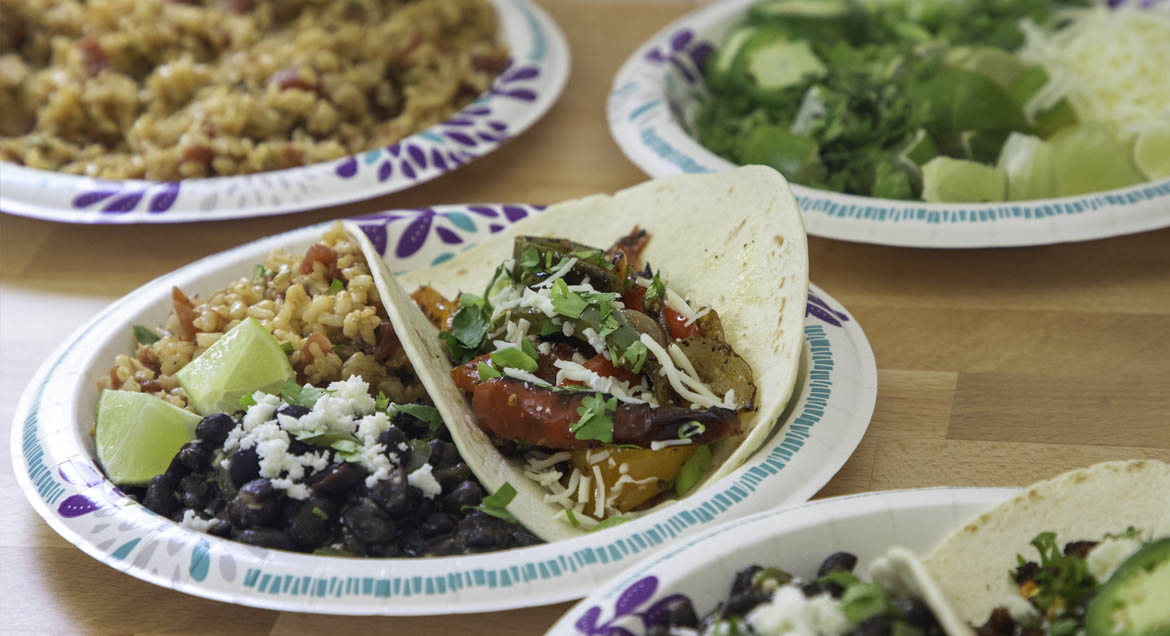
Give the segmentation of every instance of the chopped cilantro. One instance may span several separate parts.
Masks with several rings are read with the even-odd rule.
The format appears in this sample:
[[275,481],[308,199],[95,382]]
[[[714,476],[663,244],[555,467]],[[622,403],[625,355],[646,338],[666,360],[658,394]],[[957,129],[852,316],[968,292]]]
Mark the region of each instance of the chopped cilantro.
[[567,507],[565,510],[566,517],[574,528],[580,527],[580,523],[577,519],[575,514],[573,510]]
[[500,372],[487,363],[481,362],[477,366],[477,371],[479,379],[483,381],[494,378],[497,378],[503,376]]
[[314,506],[311,510],[312,514],[323,520],[328,520],[328,514],[324,510],[317,506]]
[[636,341],[632,343],[622,352],[620,360],[622,366],[636,373],[640,372],[648,354],[648,350],[645,344],[640,341]]
[[517,523],[517,519],[512,514],[506,510],[506,506],[514,499],[517,493],[513,486],[506,481],[496,492],[483,498],[480,505],[476,506],[463,506],[463,510],[477,510],[512,523]]
[[324,396],[335,392],[331,390],[318,388],[310,386],[301,386],[295,380],[290,378],[286,382],[280,394],[282,399],[289,404],[309,408],[313,408],[318,400]]
[[[1045,532],[1037,535],[1031,542],[1040,554],[1040,570],[1032,579],[1037,586],[1037,591],[1030,599],[1035,607],[1043,614],[1049,616],[1051,623],[1055,623],[1058,618],[1071,615],[1069,608],[1077,607],[1081,601],[1090,597],[1096,588],[1096,581],[1088,571],[1085,560],[1077,556],[1063,554],[1057,542],[1055,532]],[[1017,556],[1017,561],[1022,565],[1027,561],[1021,556]]]
[[[890,613],[894,609],[891,600],[885,590],[879,584],[860,582],[854,576],[854,582],[846,586],[841,598],[839,607],[851,624],[858,624],[873,616]],[[830,574],[844,574],[844,572],[835,572]]]
[[355,463],[360,462],[362,453],[362,448],[354,439],[339,439],[332,442],[328,447],[335,451],[335,455],[345,461]]
[[595,532],[616,526],[631,521],[628,517],[620,516],[610,517],[604,520],[589,530],[589,532]]
[[413,472],[428,462],[431,456],[432,450],[427,440],[421,439],[411,439],[408,443],[410,447],[410,452],[405,471],[409,473]]
[[390,402],[389,400],[381,390],[376,397],[376,403],[375,405],[376,411],[381,412],[385,411],[388,409]]
[[540,254],[538,249],[533,246],[529,246],[521,253],[520,264],[521,268],[524,273],[534,272],[540,266]]
[[578,407],[577,412],[580,417],[578,421],[570,426],[570,431],[580,440],[596,440],[606,443],[613,443],[613,417],[617,407],[617,399],[611,397],[607,402],[601,393],[596,392],[594,396],[586,396],[582,401],[582,406]]
[[538,368],[538,362],[520,349],[513,347],[509,347],[493,352],[490,357],[493,364],[500,369],[511,368],[517,368],[529,373],[535,372]]
[[579,250],[571,251],[570,255],[577,258],[581,261],[601,267],[608,270],[613,270],[615,265],[605,258],[603,253],[599,250],[593,249],[589,250]]
[[161,339],[152,329],[140,324],[133,325],[133,334],[136,341],[141,344],[145,345],[149,345]]
[[562,332],[562,327],[554,322],[553,320],[547,317],[543,317],[541,325],[540,334],[542,337]]
[[652,279],[652,281],[645,294],[644,299],[652,299],[656,298],[661,299],[665,299],[665,286],[658,273],[655,273]]
[[330,295],[337,294],[345,289],[345,285],[341,280],[334,278],[331,282],[330,286],[326,293]]
[[452,318],[450,331],[443,331],[439,335],[450,351],[452,362],[457,365],[465,363],[474,357],[482,346],[488,331],[491,314],[491,307],[483,298],[464,293],[459,300],[460,306]]
[[1125,532],[1117,533],[1107,533],[1104,535],[1105,539],[1134,539],[1141,540],[1141,532],[1131,525],[1126,528]]
[[256,404],[257,403],[255,399],[252,394],[246,394],[239,397],[238,403],[242,409],[246,409]]
[[262,279],[266,277],[267,271],[263,264],[256,264],[253,269],[253,274],[252,279],[257,280]]
[[422,421],[428,425],[431,434],[438,432],[444,425],[443,419],[439,412],[435,407],[419,404],[395,404],[389,408],[388,413],[393,417],[396,413],[401,412],[414,417]]
[[574,319],[579,318],[589,303],[579,295],[569,290],[567,285],[563,279],[558,279],[554,282],[550,292],[550,299],[554,308],[558,314]]
[[280,347],[283,352],[287,355],[292,354],[294,350],[293,345],[289,342],[280,343]]

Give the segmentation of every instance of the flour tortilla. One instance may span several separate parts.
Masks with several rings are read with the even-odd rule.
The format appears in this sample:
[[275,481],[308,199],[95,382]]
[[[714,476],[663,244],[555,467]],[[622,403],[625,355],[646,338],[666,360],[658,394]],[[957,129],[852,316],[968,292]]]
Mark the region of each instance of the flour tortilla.
[[1033,485],[1008,501],[981,515],[935,547],[923,561],[962,620],[981,626],[992,610],[1006,598],[1019,594],[1008,574],[1017,566],[1016,554],[1031,558],[1036,554],[1030,542],[1038,533],[1056,531],[1059,544],[1077,540],[1101,540],[1105,534],[1125,531],[1129,525],[1157,537],[1170,533],[1170,465],[1156,460],[1133,460],[1108,462],[1073,471]]
[[712,467],[690,494],[736,469],[765,441],[791,397],[802,352],[804,315],[809,281],[806,237],[801,214],[784,178],[770,167],[748,166],[718,174],[680,175],[653,180],[611,195],[597,195],[562,203],[511,226],[443,264],[403,274],[396,281],[368,240],[363,244],[391,321],[416,372],[441,413],[463,458],[490,493],[509,482],[519,493],[508,508],[530,531],[547,541],[569,538],[585,532],[553,518],[561,507],[542,501],[547,491],[524,475],[520,465],[502,456],[474,420],[470,403],[450,377],[451,366],[435,329],[405,292],[426,283],[451,299],[462,290],[482,290],[498,264],[512,255],[513,238],[522,234],[565,238],[604,249],[639,225],[651,235],[642,258],[664,274],[671,288],[698,304],[714,307],[723,323],[726,340],[752,368],[757,391],[757,410],[741,416],[742,435],[714,444]]

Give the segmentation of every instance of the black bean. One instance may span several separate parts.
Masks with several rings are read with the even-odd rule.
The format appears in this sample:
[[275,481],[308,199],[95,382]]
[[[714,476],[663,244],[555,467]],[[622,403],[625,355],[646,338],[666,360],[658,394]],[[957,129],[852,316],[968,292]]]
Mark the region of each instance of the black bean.
[[324,497],[312,497],[298,502],[292,506],[293,513],[287,521],[286,530],[302,547],[315,548],[323,545],[330,534],[331,527],[336,518],[336,508],[332,501]]
[[853,633],[857,636],[892,636],[894,629],[894,621],[888,614],[877,614],[867,618],[860,623]]
[[367,498],[363,498],[357,503],[346,508],[341,514],[341,521],[359,542],[366,544],[377,544],[391,542],[395,537],[395,524],[374,502]]
[[469,479],[459,484],[448,494],[442,498],[442,506],[444,510],[450,513],[457,514],[461,512],[464,506],[477,506],[481,503],[485,493],[482,487],[478,482]]
[[280,506],[274,489],[268,479],[255,479],[243,485],[228,507],[228,516],[233,526],[238,529],[246,529],[272,525],[279,516]]
[[273,499],[278,493],[267,478],[259,478],[250,481],[241,486],[237,497],[243,497],[245,502],[251,505],[266,502]]
[[726,611],[728,615],[741,616],[745,615],[760,604],[768,600],[770,595],[755,587],[750,587],[742,592],[732,594],[729,598],[726,607]]
[[434,513],[426,517],[419,527],[419,532],[422,537],[426,539],[430,539],[439,535],[449,534],[458,524],[453,516],[442,513]]
[[309,413],[310,409],[304,406],[289,404],[285,404],[277,409],[276,413],[279,415],[286,415],[298,419]]
[[332,496],[344,495],[350,491],[365,478],[366,473],[360,466],[349,462],[342,462],[328,465],[324,469],[313,474],[308,480],[308,485],[317,493]]
[[428,463],[437,468],[448,467],[460,462],[461,458],[454,444],[440,439],[432,439],[428,443],[431,449],[431,454]]
[[401,519],[413,515],[422,498],[421,491],[407,483],[405,471],[399,466],[396,470],[392,471],[389,478],[378,482],[370,490],[369,497],[390,516],[395,519]]
[[802,593],[807,597],[812,597],[826,592],[835,598],[840,598],[844,591],[844,587],[837,583],[832,581],[814,582],[802,586]]
[[212,449],[196,439],[183,445],[180,449],[177,456],[180,463],[190,472],[204,472],[208,470],[212,454]]
[[229,414],[219,413],[204,417],[196,426],[196,437],[210,447],[222,447],[229,434],[236,427],[236,422]]
[[210,524],[207,530],[207,533],[221,537],[230,537],[232,528],[230,522],[225,518],[216,517],[216,518],[210,520]]
[[433,469],[433,476],[439,483],[443,492],[450,492],[459,484],[464,481],[469,480],[472,476],[471,470],[466,463],[459,462],[451,466]]
[[399,544],[403,554],[412,557],[424,557],[432,554],[432,546],[417,532],[411,532],[401,537]]
[[183,507],[195,510],[203,509],[212,497],[212,490],[205,477],[198,474],[191,474],[181,480],[177,489]]
[[502,548],[507,546],[509,535],[506,522],[486,514],[476,512],[469,515],[460,521],[457,531],[458,540],[466,547],[468,551],[475,552]]
[[180,455],[176,453],[169,465],[164,474],[168,482],[172,487],[176,486],[183,477],[190,473],[180,460]]
[[1016,626],[1015,620],[1011,615],[1007,608],[1002,606],[994,609],[985,624],[977,628],[976,633],[980,636],[1011,636],[1015,634]]
[[296,543],[286,532],[272,528],[255,528],[244,530],[235,535],[236,540],[249,544],[268,548],[292,551],[296,550]]
[[[384,445],[386,449],[385,453],[396,461],[397,464],[405,465],[408,460],[409,451],[408,438],[405,432],[395,426],[391,425],[378,436],[377,442]],[[407,450],[403,450],[400,445],[405,446]]]
[[259,476],[260,467],[258,454],[254,448],[250,448],[245,450],[239,450],[232,454],[229,461],[229,475],[234,486],[238,488],[242,486],[246,483],[255,479]]
[[899,613],[906,622],[913,626],[918,628],[923,631],[929,633],[931,627],[937,625],[937,621],[933,613],[927,605],[919,599],[913,598],[902,598],[895,601],[895,607]]
[[830,572],[838,571],[847,572],[852,572],[858,561],[856,556],[847,552],[837,552],[828,556],[819,567],[817,575],[821,577]]
[[758,565],[752,565],[736,573],[732,583],[730,595],[734,596],[749,591],[752,587],[752,581],[756,574],[764,568]]
[[172,487],[164,474],[155,477],[150,481],[141,503],[148,509],[162,516],[169,516],[175,512],[178,506]]
[[296,457],[316,450],[316,447],[302,441],[295,439],[290,439],[289,442],[288,452]]
[[539,544],[541,540],[518,524],[512,524],[510,547],[522,547]]
[[665,626],[672,627],[684,627],[695,628],[698,624],[698,619],[691,602],[688,598],[682,596],[678,596],[666,604],[662,609],[662,615],[665,620]]
[[398,411],[392,418],[392,424],[407,434],[410,439],[423,439],[431,436],[429,427],[426,423],[419,419],[402,411]]

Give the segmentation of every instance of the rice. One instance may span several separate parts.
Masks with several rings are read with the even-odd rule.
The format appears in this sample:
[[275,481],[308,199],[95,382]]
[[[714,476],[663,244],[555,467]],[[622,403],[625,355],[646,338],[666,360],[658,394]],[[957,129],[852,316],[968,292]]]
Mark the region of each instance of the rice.
[[322,162],[393,142],[443,120],[489,87],[491,80],[507,63],[507,49],[495,42],[496,16],[487,0],[184,0],[0,0],[0,158],[35,168],[113,179],[136,178],[166,180],[252,173]]
[[[114,366],[98,382],[98,388],[148,392],[186,409],[188,398],[173,375],[215,342],[219,337],[248,317],[255,318],[281,343],[291,348],[290,360],[300,381],[322,386],[359,375],[375,393],[380,391],[396,404],[423,401],[427,398],[390,326],[368,266],[358,245],[337,222],[333,224],[307,254],[292,255],[279,248],[270,253],[254,276],[242,278],[202,300],[195,295],[185,304],[180,289],[167,322],[155,332],[162,338],[148,345],[140,343],[133,354],[116,355]],[[333,265],[330,251],[337,256]]]

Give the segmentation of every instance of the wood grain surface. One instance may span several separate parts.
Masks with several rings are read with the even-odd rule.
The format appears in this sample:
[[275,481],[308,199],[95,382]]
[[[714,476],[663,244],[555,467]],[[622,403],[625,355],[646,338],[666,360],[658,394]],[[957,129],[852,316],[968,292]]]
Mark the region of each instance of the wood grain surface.
[[[879,394],[871,427],[853,457],[818,496],[937,485],[1019,485],[1101,460],[1146,457],[1170,460],[1170,230],[1107,240],[1036,248],[956,251],[899,249],[810,239],[811,278],[847,306],[867,333],[879,366]],[[538,125],[487,158],[416,189],[357,204],[304,214],[204,224],[107,227],[56,224],[0,215],[0,436],[7,444],[16,403],[34,371],[61,339],[113,300],[157,276],[199,258],[274,233],[336,217],[390,208],[461,202],[549,202],[632,185],[645,177],[621,155],[606,129],[604,107],[612,75],[634,47],[671,20],[694,7],[692,2],[549,0],[544,3],[567,34],[573,53],[573,73],[563,98]],[[252,634],[391,633],[495,636],[543,633],[570,604],[498,613],[417,618],[344,618],[251,609],[200,599],[147,584],[101,564],[60,538],[33,512],[16,485],[9,452],[0,454],[0,634]]]

